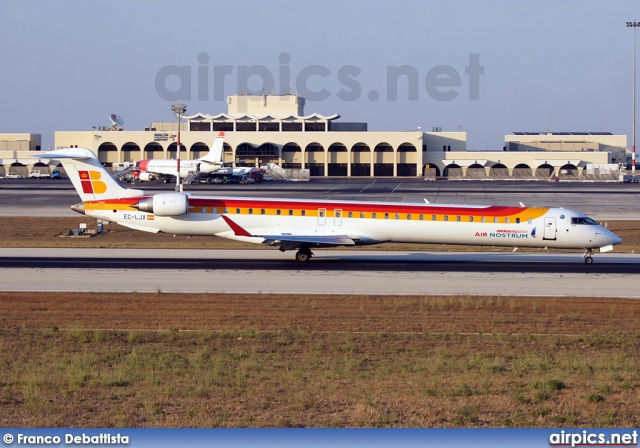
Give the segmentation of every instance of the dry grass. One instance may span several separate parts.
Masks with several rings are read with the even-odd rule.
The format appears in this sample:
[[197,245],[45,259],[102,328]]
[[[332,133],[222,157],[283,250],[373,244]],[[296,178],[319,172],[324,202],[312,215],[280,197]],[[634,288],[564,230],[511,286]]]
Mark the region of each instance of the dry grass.
[[639,342],[640,302],[631,300],[564,298],[306,296],[129,294],[62,294],[0,293],[0,426],[10,426],[239,427],[459,427],[516,426],[637,427],[640,422]]
[[[424,427],[563,426],[586,427],[637,427],[640,423],[640,336],[640,302],[631,300],[572,298],[302,296],[167,294],[0,293],[0,427]],[[81,218],[0,218],[0,247],[234,248],[253,247],[214,238],[191,238],[149,234],[116,227],[114,231],[92,239],[59,238],[60,234],[89,220]],[[618,222],[608,225],[626,241],[615,250],[636,251],[640,249],[640,234],[634,222]],[[386,245],[388,249],[443,250],[436,246]]]

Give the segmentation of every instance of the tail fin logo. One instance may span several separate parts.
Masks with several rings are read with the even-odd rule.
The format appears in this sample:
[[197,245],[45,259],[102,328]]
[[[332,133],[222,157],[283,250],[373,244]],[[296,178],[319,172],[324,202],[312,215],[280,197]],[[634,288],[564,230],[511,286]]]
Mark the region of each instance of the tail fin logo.
[[79,174],[82,187],[84,193],[91,194],[104,194],[107,190],[107,186],[105,182],[101,181],[101,173],[97,171],[79,171]]

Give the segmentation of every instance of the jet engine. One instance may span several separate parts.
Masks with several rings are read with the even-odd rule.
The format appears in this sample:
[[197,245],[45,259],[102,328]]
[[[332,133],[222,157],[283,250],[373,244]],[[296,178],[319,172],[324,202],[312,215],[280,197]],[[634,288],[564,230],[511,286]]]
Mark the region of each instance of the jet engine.
[[183,193],[161,193],[146,199],[139,201],[134,207],[141,211],[152,213],[157,216],[180,216],[188,214],[188,195]]
[[139,180],[142,181],[151,181],[157,178],[156,177],[154,174],[149,173],[145,171],[141,171],[139,174]]

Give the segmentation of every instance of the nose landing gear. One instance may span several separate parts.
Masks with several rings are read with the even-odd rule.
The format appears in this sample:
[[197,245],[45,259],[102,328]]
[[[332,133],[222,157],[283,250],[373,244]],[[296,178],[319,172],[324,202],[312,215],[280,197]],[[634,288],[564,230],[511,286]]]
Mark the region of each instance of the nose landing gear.
[[593,263],[593,259],[592,257],[593,253],[593,249],[587,249],[583,255],[584,262],[587,264],[591,264]]

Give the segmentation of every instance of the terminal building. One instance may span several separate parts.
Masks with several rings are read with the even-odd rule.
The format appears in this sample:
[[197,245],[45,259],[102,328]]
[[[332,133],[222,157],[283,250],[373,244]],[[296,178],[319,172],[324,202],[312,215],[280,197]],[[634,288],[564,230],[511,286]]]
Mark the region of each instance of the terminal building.
[[[305,99],[296,95],[232,95],[227,98],[227,112],[214,115],[199,113],[185,116],[180,126],[180,159],[195,159],[205,155],[219,132],[225,131],[224,160],[236,166],[261,166],[271,163],[286,169],[308,170],[311,177],[349,176],[378,176],[462,179],[548,179],[556,177],[569,179],[614,177],[617,164],[624,163],[627,136],[605,133],[581,133],[517,132],[506,137],[502,151],[467,151],[467,132],[443,132],[437,128],[425,133],[421,128],[405,131],[369,131],[366,123],[340,121],[340,115],[304,114]],[[178,121],[172,122],[152,122],[145,130],[131,131],[116,123],[109,127],[100,127],[91,131],[55,131],[55,147],[83,147],[91,149],[105,165],[151,159],[176,159]],[[35,164],[45,165],[47,160],[27,162],[16,153],[3,152],[0,145],[0,156],[5,173],[9,168],[29,170]],[[21,168],[26,163],[32,165]]]
[[[290,169],[309,170],[310,176],[422,176],[424,172],[423,156],[425,147],[439,145],[450,151],[462,152],[466,151],[466,132],[446,132],[424,133],[420,129],[396,132],[369,132],[366,123],[339,122],[340,115],[304,114],[304,98],[294,95],[234,95],[227,98],[228,112],[215,115],[200,113],[185,116],[185,122],[181,123],[181,158],[195,159],[204,156],[220,131],[225,131],[225,161],[240,166],[260,166],[271,163]],[[103,163],[109,164],[153,158],[176,158],[178,123],[174,122],[155,122],[143,131],[114,131],[102,128],[94,132],[55,132],[55,147],[75,146],[87,147],[95,152]]]

